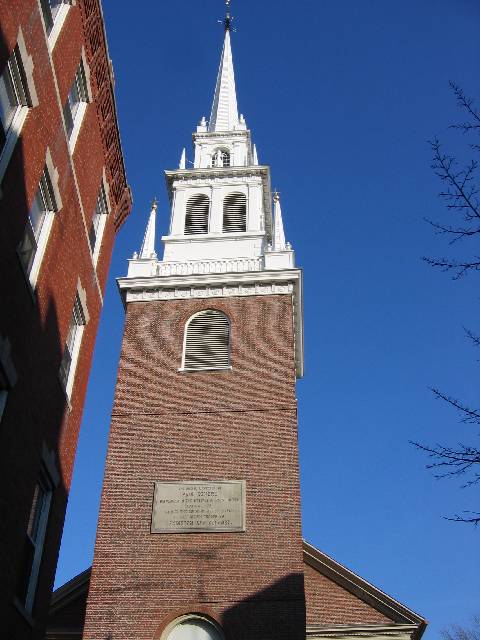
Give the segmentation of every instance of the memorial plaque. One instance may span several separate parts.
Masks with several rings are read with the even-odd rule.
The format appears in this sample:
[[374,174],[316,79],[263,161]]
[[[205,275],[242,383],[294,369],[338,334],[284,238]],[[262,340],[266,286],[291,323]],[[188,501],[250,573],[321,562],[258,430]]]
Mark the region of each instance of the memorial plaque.
[[153,533],[219,532],[245,532],[245,481],[240,480],[216,481],[156,482],[154,496],[151,531]]

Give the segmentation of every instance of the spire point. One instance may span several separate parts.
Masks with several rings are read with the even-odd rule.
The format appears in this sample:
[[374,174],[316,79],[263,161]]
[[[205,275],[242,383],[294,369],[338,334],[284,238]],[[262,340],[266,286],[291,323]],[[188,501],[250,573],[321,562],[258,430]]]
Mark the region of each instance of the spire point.
[[239,124],[239,119],[232,54],[230,33],[231,31],[230,0],[227,3],[227,12],[225,22],[225,36],[218,74],[208,131],[212,132],[219,131],[232,131],[237,130],[239,126],[245,126]]
[[232,19],[230,13],[230,4],[231,0],[225,0],[226,8],[226,16],[224,22],[225,31],[231,31],[231,25]]

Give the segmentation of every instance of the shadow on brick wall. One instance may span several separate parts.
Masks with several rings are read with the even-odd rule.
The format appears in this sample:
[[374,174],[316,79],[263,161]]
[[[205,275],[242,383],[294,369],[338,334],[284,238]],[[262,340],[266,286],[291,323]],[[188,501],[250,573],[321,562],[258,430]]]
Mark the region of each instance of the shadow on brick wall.
[[[60,337],[58,310],[47,280],[40,300],[30,285],[22,267],[18,252],[28,221],[28,214],[36,189],[27,186],[27,167],[33,150],[25,149],[21,135],[16,144],[1,183],[0,210],[0,339],[11,343],[10,356],[17,375],[16,383],[9,389],[4,412],[0,422],[0,616],[2,622],[2,638],[42,638],[48,611],[67,499],[60,466],[60,437],[67,414],[66,400],[58,375],[63,349]],[[26,535],[36,483],[41,472],[45,450],[53,454],[61,479],[54,490],[33,611],[33,629],[18,600],[22,575],[28,565]],[[11,53],[0,25],[0,74],[4,70]],[[5,388],[6,376],[0,367],[0,381]],[[0,140],[0,152],[4,143]]]

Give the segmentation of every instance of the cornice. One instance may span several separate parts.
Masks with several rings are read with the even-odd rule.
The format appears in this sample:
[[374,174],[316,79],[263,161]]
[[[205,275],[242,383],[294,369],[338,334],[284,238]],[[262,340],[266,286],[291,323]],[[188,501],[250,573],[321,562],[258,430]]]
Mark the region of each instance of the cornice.
[[242,129],[238,130],[220,132],[198,131],[192,133],[192,140],[194,141],[199,138],[211,139],[222,138],[220,139],[233,138],[243,138],[247,137],[249,140],[251,137],[251,131],[248,129]]
[[313,640],[316,638],[353,638],[357,637],[362,638],[410,638],[414,635],[418,628],[416,624],[397,624],[393,623],[391,624],[367,625],[363,624],[322,626],[324,625],[307,625],[306,634],[307,639]]

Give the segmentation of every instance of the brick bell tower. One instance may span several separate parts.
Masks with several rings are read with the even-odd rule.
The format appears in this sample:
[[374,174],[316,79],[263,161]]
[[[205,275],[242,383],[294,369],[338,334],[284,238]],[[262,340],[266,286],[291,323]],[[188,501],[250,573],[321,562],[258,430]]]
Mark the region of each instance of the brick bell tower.
[[84,640],[283,640],[305,639],[305,612],[297,440],[296,378],[303,374],[301,271],[294,266],[294,251],[285,240],[279,196],[271,193],[269,167],[260,164],[244,117],[238,114],[231,46],[230,17],[227,13],[223,48],[210,120],[202,119],[193,136],[194,164],[187,168],[184,150],[178,169],[165,172],[171,206],[170,232],[163,238],[164,260],[158,260],[155,251],[156,202],[152,208],[141,251],[129,261],[128,276],[118,282],[127,309],[84,635]]

